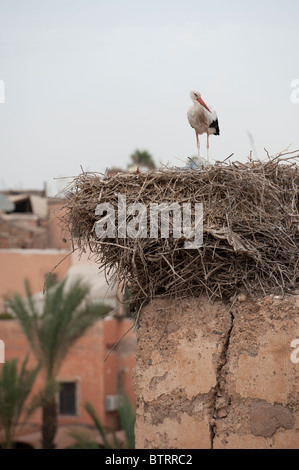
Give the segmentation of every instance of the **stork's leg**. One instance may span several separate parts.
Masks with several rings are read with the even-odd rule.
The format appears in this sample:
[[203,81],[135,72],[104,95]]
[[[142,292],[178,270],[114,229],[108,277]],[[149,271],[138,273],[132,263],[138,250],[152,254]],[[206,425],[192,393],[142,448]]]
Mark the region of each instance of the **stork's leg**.
[[209,133],[207,133],[207,162],[209,162]]
[[198,133],[195,131],[196,133],[197,144],[198,152],[198,160],[200,163],[200,145]]

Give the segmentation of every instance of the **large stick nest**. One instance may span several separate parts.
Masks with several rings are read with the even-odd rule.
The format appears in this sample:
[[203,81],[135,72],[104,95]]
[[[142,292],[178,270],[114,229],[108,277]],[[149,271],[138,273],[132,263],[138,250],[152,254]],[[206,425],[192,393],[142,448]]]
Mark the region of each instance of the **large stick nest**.
[[[250,297],[264,295],[272,293],[282,295],[298,287],[299,275],[299,229],[298,198],[299,168],[296,162],[299,155],[282,154],[277,157],[259,161],[249,158],[247,162],[219,162],[205,169],[184,170],[177,168],[168,168],[138,173],[121,173],[111,176],[84,172],[73,180],[70,187],[62,221],[70,233],[77,248],[83,252],[88,246],[100,268],[104,268],[107,274],[117,281],[124,281],[129,288],[131,306],[137,308],[157,296],[180,298],[205,294],[212,300],[218,298],[225,300],[241,292]],[[204,214],[203,223],[203,247],[195,249],[184,249],[185,238],[168,238],[119,238],[117,234],[117,210],[116,217],[116,238],[98,239],[95,232],[95,224],[99,217],[95,216],[95,207],[102,202],[110,203],[117,209],[118,194],[126,195],[127,205],[136,202],[143,203],[147,208],[152,203],[192,203],[203,203]]]

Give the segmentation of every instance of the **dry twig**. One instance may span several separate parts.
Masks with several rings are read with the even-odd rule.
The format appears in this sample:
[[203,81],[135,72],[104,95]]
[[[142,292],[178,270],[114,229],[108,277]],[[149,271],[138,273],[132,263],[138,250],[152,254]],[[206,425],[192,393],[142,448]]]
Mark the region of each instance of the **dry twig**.
[[[299,152],[287,152],[264,161],[254,160],[251,155],[246,163],[224,161],[208,168],[184,171],[176,167],[137,173],[119,173],[109,177],[100,174],[84,172],[74,179],[69,187],[68,199],[61,219],[81,252],[88,246],[100,268],[112,273],[114,279],[125,281],[130,290],[131,305],[137,307],[157,296],[180,298],[205,294],[212,300],[216,298],[227,299],[241,291],[250,296],[290,292],[298,286],[299,231],[298,198],[299,168],[297,164]],[[117,210],[118,194],[126,194],[127,205],[138,201],[148,208],[151,203],[192,203],[203,203],[204,211],[203,230],[203,247],[191,250],[184,248],[185,238],[172,238],[171,225],[169,238],[152,239],[148,232],[148,238],[120,238],[117,234],[117,212],[116,217],[116,238],[98,240],[93,226],[99,217],[95,216],[95,208],[99,202],[110,202]],[[126,216],[128,222],[133,216]]]

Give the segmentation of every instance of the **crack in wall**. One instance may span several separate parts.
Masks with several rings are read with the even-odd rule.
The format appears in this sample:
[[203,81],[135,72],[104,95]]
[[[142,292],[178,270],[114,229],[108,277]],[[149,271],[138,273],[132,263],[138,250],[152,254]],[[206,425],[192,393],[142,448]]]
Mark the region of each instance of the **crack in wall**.
[[[144,448],[144,441],[148,448],[164,448],[225,449],[258,447],[267,448],[294,448],[298,442],[298,427],[296,423],[299,408],[297,395],[298,371],[290,359],[286,362],[286,355],[291,353],[287,337],[292,338],[294,330],[294,319],[298,312],[298,296],[292,296],[282,299],[271,296],[260,299],[244,299],[236,296],[230,303],[218,303],[210,304],[203,298],[201,304],[189,301],[188,305],[176,304],[169,320],[181,326],[170,334],[170,339],[177,344],[168,348],[168,335],[164,336],[154,351],[155,340],[161,336],[160,323],[155,323],[156,307],[155,303],[146,319],[149,323],[148,331],[141,321],[143,335],[139,336],[137,367],[135,371],[135,390],[138,405],[137,409],[136,448]],[[153,325],[150,329],[150,320]]]
[[[214,440],[216,435],[216,431],[217,407],[217,398],[222,396],[223,392],[221,384],[222,376],[222,371],[223,367],[227,364],[227,353],[229,346],[232,332],[234,325],[234,316],[231,309],[229,312],[230,316],[230,327],[227,332],[226,335],[221,353],[219,357],[219,362],[218,366],[216,370],[216,384],[213,390],[212,401],[210,409],[211,409],[211,418],[209,423],[210,431],[210,438],[211,444],[210,448],[213,449],[214,447]],[[230,398],[228,404],[230,404]]]

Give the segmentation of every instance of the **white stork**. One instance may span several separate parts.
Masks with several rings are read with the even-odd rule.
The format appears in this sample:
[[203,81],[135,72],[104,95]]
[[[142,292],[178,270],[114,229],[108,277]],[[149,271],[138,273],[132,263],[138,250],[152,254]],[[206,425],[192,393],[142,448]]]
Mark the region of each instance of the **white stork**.
[[207,161],[209,161],[209,134],[219,135],[220,133],[217,114],[207,106],[203,100],[202,100],[200,92],[193,90],[190,92],[190,96],[194,104],[188,111],[187,115],[189,123],[195,130],[197,142],[198,152],[198,159],[200,162],[200,148],[199,135],[206,133],[207,135]]

